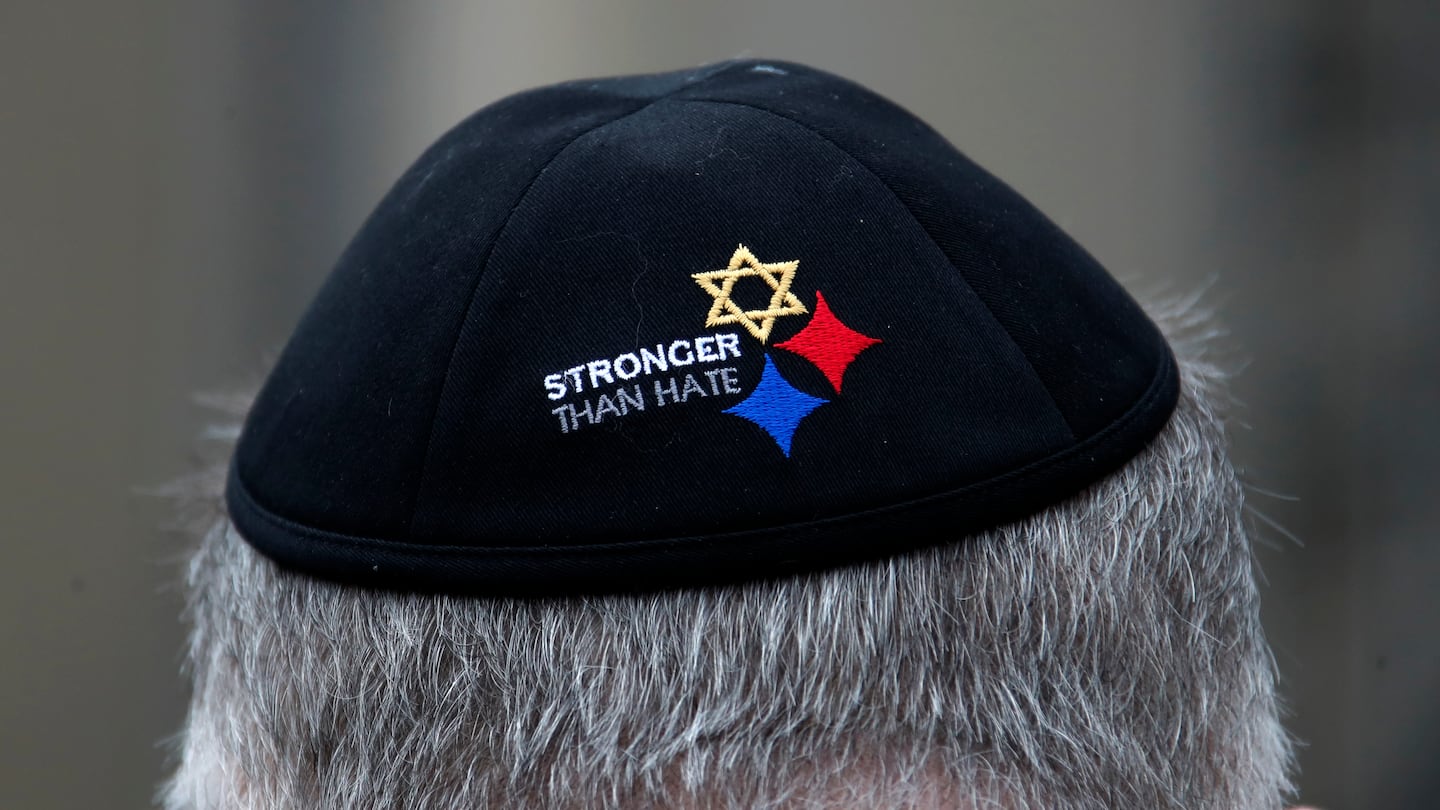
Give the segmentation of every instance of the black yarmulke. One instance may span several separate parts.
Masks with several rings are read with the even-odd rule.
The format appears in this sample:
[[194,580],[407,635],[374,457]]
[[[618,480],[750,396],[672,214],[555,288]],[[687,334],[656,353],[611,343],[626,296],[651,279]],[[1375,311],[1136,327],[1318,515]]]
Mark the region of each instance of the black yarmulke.
[[1017,518],[1067,497],[1131,459],[1165,424],[1179,395],[1175,363],[1159,331],[1095,260],[1023,199],[901,108],[852,83],[795,63],[738,61],[685,72],[568,83],[511,96],[466,119],[420,157],[362,227],[306,314],[254,405],[237,448],[226,495],[232,519],[247,541],[285,566],[355,584],[496,594],[549,594],[681,586],[770,576],[896,553]]

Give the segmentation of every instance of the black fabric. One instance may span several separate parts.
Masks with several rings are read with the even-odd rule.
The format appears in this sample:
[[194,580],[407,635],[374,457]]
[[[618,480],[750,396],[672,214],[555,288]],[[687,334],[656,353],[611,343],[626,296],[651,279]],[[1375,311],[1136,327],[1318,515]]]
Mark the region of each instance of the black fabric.
[[241,535],[275,560],[309,573],[364,585],[495,594],[544,594],[674,587],[778,575],[895,553],[1007,521],[1063,499],[1122,465],[1158,433],[1173,409],[1179,387],[1170,351],[1147,317],[1091,257],[1025,201],[900,108],[840,78],[792,63],[739,61],[687,72],[570,83],[513,96],[471,116],[429,149],[378,206],[312,304],[256,402],[238,444],[226,496]]

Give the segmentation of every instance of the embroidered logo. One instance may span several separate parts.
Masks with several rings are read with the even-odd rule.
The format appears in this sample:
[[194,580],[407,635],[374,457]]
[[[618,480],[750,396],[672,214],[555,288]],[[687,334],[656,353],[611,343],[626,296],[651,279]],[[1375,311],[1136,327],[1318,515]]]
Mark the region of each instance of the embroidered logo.
[[[790,457],[794,435],[804,418],[830,400],[803,392],[790,383],[777,369],[770,355],[766,353],[765,364],[760,381],[747,397],[723,412],[749,420],[765,431],[776,443],[786,457]],[[881,342],[846,326],[832,311],[821,292],[817,290],[815,311],[809,323],[789,339],[773,346],[802,357],[816,366],[830,383],[837,395],[841,392],[845,372],[860,353]],[[742,244],[731,258],[731,270],[742,264],[754,270],[746,275],[760,275],[774,290],[769,310],[745,314],[747,329],[764,344],[776,316],[805,313],[805,306],[789,291],[799,264],[798,260],[771,264],[760,263]],[[706,321],[706,326],[721,323],[716,317],[723,305],[729,307],[733,318],[742,313],[728,298],[739,275],[722,275],[726,270],[693,275],[705,290],[717,296]],[[711,279],[724,277],[724,287],[716,288]],[[765,317],[759,324],[752,323],[748,318],[756,315]],[[782,298],[787,306],[781,309]]]
[[[697,273],[692,276],[702,288],[715,298],[704,323],[708,327],[736,323],[740,324],[762,344],[766,341],[777,317],[807,313],[805,306],[790,290],[799,262],[761,263],[742,243],[731,257],[727,269]],[[732,292],[740,278],[759,277],[771,287],[772,293],[768,307],[762,310],[744,310],[731,299]]]
[[772,437],[786,456],[790,455],[793,436],[802,420],[821,405],[827,404],[828,400],[807,394],[795,388],[776,369],[772,360],[767,353],[761,379],[751,394],[739,403],[723,412],[741,417],[755,423]]
[[848,327],[835,316],[826,303],[821,291],[816,291],[816,311],[809,324],[788,340],[775,346],[797,354],[813,363],[822,372],[838,394],[841,390],[844,372],[860,352],[882,341],[862,334]]
[[[709,327],[737,324],[762,344],[764,363],[760,379],[744,398],[720,412],[747,420],[762,429],[788,458],[791,454],[794,436],[805,418],[841,394],[846,372],[859,354],[882,341],[846,326],[834,312],[821,291],[816,291],[815,308],[808,323],[786,340],[772,346],[813,363],[834,390],[823,397],[799,389],[785,378],[764,346],[778,318],[811,313],[792,289],[800,261],[761,263],[749,249],[740,244],[725,269],[695,273],[691,277],[713,299],[704,324]],[[738,366],[725,362],[742,356],[741,336],[735,332],[721,332],[640,347],[617,356],[591,360],[543,377],[547,398],[559,404],[549,412],[558,419],[559,430],[565,434],[653,408],[687,406],[694,401],[745,394]],[[769,302],[765,309],[744,309],[731,298],[738,283],[753,277],[768,288]]]

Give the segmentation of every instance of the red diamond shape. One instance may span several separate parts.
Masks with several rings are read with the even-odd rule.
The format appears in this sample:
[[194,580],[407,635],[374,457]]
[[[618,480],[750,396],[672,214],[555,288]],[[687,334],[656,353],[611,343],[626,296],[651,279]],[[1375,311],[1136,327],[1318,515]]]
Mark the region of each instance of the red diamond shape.
[[861,351],[882,341],[867,336],[848,327],[835,316],[826,303],[821,293],[816,291],[817,306],[810,322],[799,332],[784,342],[775,344],[776,348],[781,348],[804,357],[818,367],[839,394],[844,373],[849,365]]

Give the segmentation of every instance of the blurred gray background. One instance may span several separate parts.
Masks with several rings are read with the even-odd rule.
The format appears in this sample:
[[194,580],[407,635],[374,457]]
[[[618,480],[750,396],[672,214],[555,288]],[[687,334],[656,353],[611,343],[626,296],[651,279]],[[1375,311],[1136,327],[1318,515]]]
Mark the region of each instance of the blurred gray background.
[[181,539],[160,531],[165,504],[138,492],[186,471],[206,415],[190,394],[255,381],[363,216],[421,149],[471,110],[522,87],[584,76],[674,68],[740,55],[795,59],[843,73],[903,103],[1037,203],[1142,296],[1207,289],[1247,364],[1235,387],[1244,404],[1235,438],[1261,528],[1267,615],[1301,752],[1303,799],[1327,808],[1416,807],[1440,804],[1440,486],[1440,316],[1440,27],[1436,3],[1346,0],[1187,3],[1123,2],[735,2],[389,3],[342,10],[336,3],[170,1],[141,3],[6,2],[0,14],[0,524],[7,556],[0,578],[0,808],[145,807],[165,767],[164,740],[180,726],[184,697],[176,583]]

